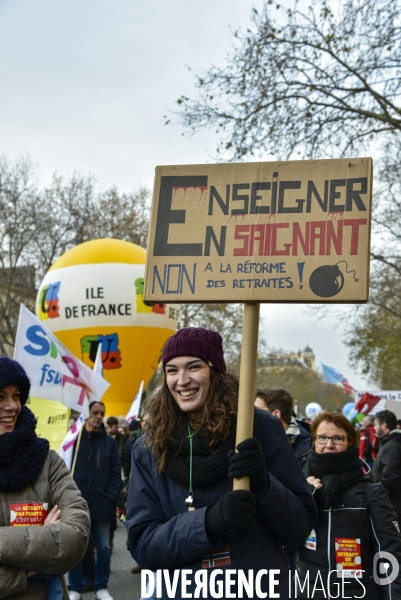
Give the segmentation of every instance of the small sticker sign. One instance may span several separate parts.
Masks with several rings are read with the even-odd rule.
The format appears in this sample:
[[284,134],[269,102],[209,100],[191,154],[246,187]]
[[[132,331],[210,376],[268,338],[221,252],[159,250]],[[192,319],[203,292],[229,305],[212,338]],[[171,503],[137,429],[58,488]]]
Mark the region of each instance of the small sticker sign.
[[226,545],[221,547],[210,552],[209,554],[202,557],[202,568],[212,568],[220,566],[226,566],[231,564],[230,551],[229,547],[230,546]]
[[361,554],[361,546],[360,539],[356,538],[335,538],[335,555],[336,569],[338,573],[338,576],[348,575],[361,576],[362,567]]
[[48,511],[48,503],[36,502],[27,502],[29,503],[10,504],[10,526],[39,526],[43,525]]
[[316,532],[313,528],[305,542],[305,547],[311,550],[316,550],[317,542]]

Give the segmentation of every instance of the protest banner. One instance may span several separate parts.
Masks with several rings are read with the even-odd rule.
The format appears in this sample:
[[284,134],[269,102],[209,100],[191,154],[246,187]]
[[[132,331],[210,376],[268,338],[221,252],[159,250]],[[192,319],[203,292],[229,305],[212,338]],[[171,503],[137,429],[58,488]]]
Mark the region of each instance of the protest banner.
[[396,414],[398,418],[401,418],[401,390],[383,390],[369,391],[369,392],[365,391],[355,391],[354,396],[355,404],[358,404],[364,395],[367,393],[372,396],[378,396],[380,399],[371,409],[368,414],[374,415],[378,412],[386,409],[391,410]]
[[[149,303],[244,302],[244,313],[236,444],[253,435],[253,393],[255,382],[260,302],[361,303],[368,301],[372,182],[372,160],[368,158],[343,159],[172,166],[161,166],[156,168],[148,243],[143,300]],[[234,481],[234,488],[249,487],[245,481]]]
[[14,351],[14,357],[24,368],[31,382],[31,396],[56,401],[70,408],[89,416],[88,401],[100,400],[109,386],[108,382],[73,355],[25,306],[21,305],[16,339]]
[[[70,471],[72,470],[72,462],[74,451],[74,447],[77,441],[81,434],[82,429],[84,424],[84,416],[82,413],[78,418],[75,423],[68,431],[61,443],[60,447],[58,451],[59,456],[63,459]],[[77,450],[75,453],[74,460],[77,455]]]
[[47,439],[50,444],[50,448],[57,452],[68,430],[68,426],[71,410],[59,402],[52,400],[30,396],[28,403],[29,407],[34,414],[37,420],[36,432],[38,436]]
[[131,406],[125,418],[129,423],[133,420],[139,418],[140,408],[142,397],[142,393],[144,384],[144,380],[142,380],[138,392],[135,397]]

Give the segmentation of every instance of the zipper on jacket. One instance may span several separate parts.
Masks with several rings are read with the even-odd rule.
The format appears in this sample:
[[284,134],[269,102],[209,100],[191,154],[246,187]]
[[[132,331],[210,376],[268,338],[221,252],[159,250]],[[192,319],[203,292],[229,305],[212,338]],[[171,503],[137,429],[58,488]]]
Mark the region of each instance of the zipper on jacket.
[[[330,575],[331,571],[331,558],[330,554],[331,548],[331,516],[332,510],[333,509],[329,508],[328,513],[328,538],[327,542],[328,560],[328,572]],[[329,578],[328,576],[327,583],[327,588],[328,600],[330,600],[331,599]]]

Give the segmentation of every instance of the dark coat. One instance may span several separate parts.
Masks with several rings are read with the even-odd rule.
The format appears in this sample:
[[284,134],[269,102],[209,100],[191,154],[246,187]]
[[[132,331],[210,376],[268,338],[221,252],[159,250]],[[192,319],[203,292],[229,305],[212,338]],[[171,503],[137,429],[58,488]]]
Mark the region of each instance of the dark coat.
[[103,425],[97,432],[89,432],[84,428],[82,434],[74,475],[74,479],[88,505],[92,521],[111,521],[115,519],[116,513],[116,507],[121,487],[121,468],[120,459],[115,439],[107,435]]
[[[391,585],[391,592],[388,585],[376,587],[373,578],[373,562],[375,553],[379,550],[391,553],[400,563],[401,559],[401,536],[394,523],[396,517],[385,489],[380,485],[363,480],[354,484],[342,493],[334,507],[327,509],[318,503],[319,521],[310,539],[300,551],[300,560],[298,566],[298,579],[306,585],[301,592],[297,585],[298,598],[313,598],[320,600],[324,598],[359,597],[365,600],[377,600],[383,592],[386,599],[401,600],[401,573]],[[362,578],[347,579],[344,585],[344,595],[342,595],[341,580],[334,572],[330,577],[330,594],[327,589],[328,572],[337,570],[335,546],[338,539],[359,540],[361,555],[361,568],[364,572]],[[312,590],[317,580],[317,588],[325,587],[326,592],[316,590],[312,597]],[[313,549],[312,537],[315,537],[315,549]],[[369,495],[370,501],[366,502]]]
[[130,438],[126,441],[125,452],[123,463],[124,477],[129,478],[131,470],[132,446],[135,442],[141,436],[143,431],[142,429],[139,429],[134,432]]
[[380,438],[380,447],[379,452],[373,466],[373,475],[376,481],[385,487],[387,491],[401,526],[401,430],[395,430]]
[[[283,545],[293,548],[302,544],[316,520],[316,508],[302,471],[287,440],[281,422],[265,411],[255,410],[254,435],[257,439],[265,456],[268,479],[265,489],[256,495],[258,531],[247,531],[234,528],[214,543],[209,541],[205,528],[205,514],[208,507],[213,505],[227,492],[231,491],[233,482],[227,477],[207,486],[193,489],[197,510],[189,511],[184,503],[189,488],[176,482],[157,471],[152,451],[144,446],[144,435],[133,446],[131,479],[127,507],[127,524],[130,550],[136,561],[147,569],[190,569],[194,571],[201,569],[203,557],[223,546],[228,546],[231,561],[229,569],[243,569],[247,575],[249,569],[254,569],[254,573],[261,569],[278,569],[280,585],[275,589],[282,599],[289,598],[289,580],[283,552]],[[268,590],[266,575],[262,579],[262,589]],[[213,571],[209,568],[208,575]]]

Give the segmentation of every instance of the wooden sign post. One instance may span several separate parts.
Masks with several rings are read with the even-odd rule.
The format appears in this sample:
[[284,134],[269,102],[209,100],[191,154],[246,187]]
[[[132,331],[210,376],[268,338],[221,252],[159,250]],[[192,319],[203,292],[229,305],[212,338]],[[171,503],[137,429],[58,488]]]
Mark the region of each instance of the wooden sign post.
[[[143,297],[146,302],[173,303],[242,302],[245,306],[241,360],[237,436],[237,443],[252,435],[259,311],[260,302],[305,303],[362,303],[368,301],[372,184],[372,160],[368,158],[173,166],[156,167]],[[237,481],[234,487],[246,485]]]
[[[241,355],[239,392],[237,422],[236,441],[236,446],[242,441],[253,436],[254,406],[254,397],[256,373],[259,321],[260,303],[245,303],[244,307],[243,328]],[[242,489],[250,490],[250,481],[248,476],[242,478],[234,479],[233,486],[233,490]]]

